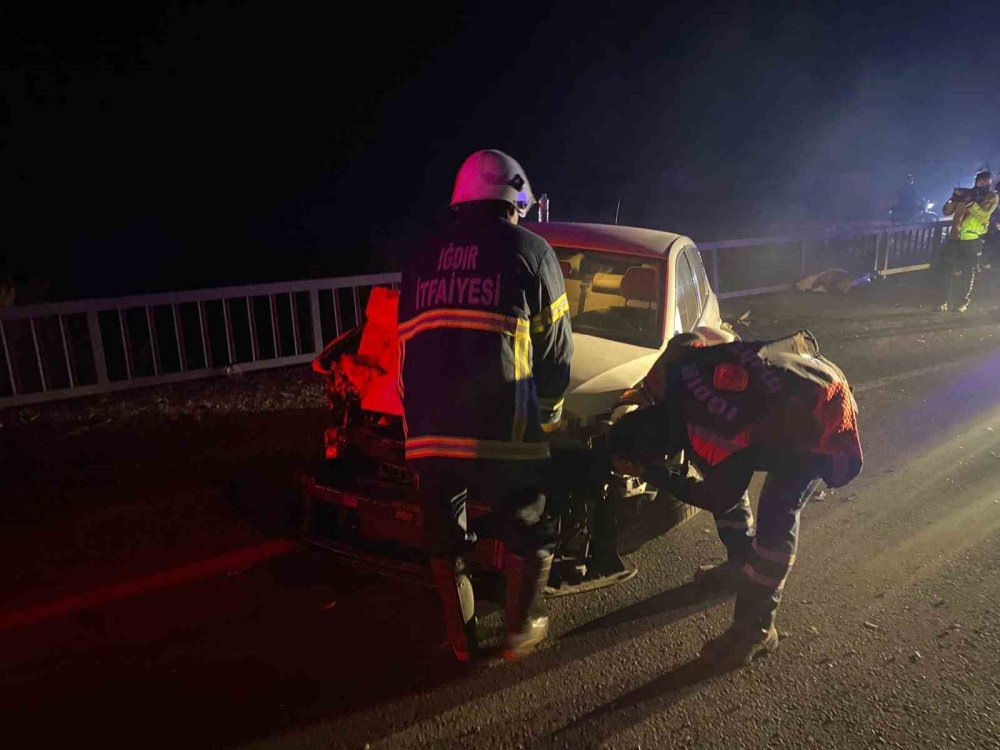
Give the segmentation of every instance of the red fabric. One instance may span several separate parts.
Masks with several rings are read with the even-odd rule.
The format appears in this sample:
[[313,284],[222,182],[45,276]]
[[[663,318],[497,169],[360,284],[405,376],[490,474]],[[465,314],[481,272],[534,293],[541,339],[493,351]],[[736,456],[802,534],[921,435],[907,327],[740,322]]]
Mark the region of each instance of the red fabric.
[[863,459],[857,424],[857,408],[856,403],[846,383],[838,382],[827,387],[813,412],[823,431],[814,452],[835,457],[832,474],[827,481],[833,487],[842,486],[851,480],[860,470]]
[[750,443],[750,434],[748,429],[728,439],[688,424],[688,435],[691,446],[695,453],[710,466],[714,466],[721,462],[737,451],[748,447]]
[[857,406],[847,382],[839,381],[822,388],[812,383],[803,383],[800,391],[787,401],[772,403],[754,426],[753,444],[775,450],[791,449],[829,456],[832,460],[832,467],[828,476],[823,477],[830,487],[840,487],[851,481],[861,471],[863,456],[857,424]]
[[399,291],[376,286],[372,291],[366,310],[366,322],[357,354],[342,356],[340,364],[360,396],[362,409],[400,416],[403,410],[397,387],[398,359],[398,335],[397,316]]

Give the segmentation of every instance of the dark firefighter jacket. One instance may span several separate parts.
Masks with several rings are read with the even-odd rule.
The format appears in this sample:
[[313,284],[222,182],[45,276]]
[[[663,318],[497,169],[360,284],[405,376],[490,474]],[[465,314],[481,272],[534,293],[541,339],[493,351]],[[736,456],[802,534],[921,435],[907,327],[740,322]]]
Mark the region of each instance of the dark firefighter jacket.
[[399,305],[400,379],[407,459],[434,457],[506,459],[542,459],[550,456],[544,428],[559,421],[573,350],[568,306],[562,274],[555,253],[543,238],[499,218],[476,218],[443,225],[411,251],[403,271]]
[[663,394],[651,408],[662,413],[662,431],[658,439],[669,451],[687,447],[696,454],[696,463],[709,468],[742,451],[761,458],[755,468],[766,471],[774,456],[791,453],[820,455],[820,476],[832,487],[842,487],[861,472],[863,458],[857,426],[857,406],[846,379],[838,367],[820,355],[814,338],[806,331],[774,342],[738,342],[707,347],[689,346],[665,353],[654,369],[662,368],[657,375],[657,389]]

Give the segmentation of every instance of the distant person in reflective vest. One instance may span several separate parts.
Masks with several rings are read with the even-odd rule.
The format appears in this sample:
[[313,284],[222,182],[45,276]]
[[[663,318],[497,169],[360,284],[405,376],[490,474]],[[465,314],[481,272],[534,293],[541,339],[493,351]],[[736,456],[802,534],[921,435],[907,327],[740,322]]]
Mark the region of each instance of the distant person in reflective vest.
[[983,241],[989,229],[991,217],[998,205],[998,194],[991,189],[992,175],[988,170],[977,173],[973,188],[956,188],[942,209],[944,215],[953,217],[951,231],[940,256],[940,271],[945,299],[937,308],[941,311],[966,312],[970,304],[979,261],[983,251]]
[[[830,487],[842,487],[859,474],[863,460],[857,425],[857,406],[843,372],[820,354],[814,336],[803,331],[781,340],[721,343],[725,335],[682,334],[674,338],[630,400],[642,407],[622,418],[609,432],[607,445],[617,472],[635,476],[689,504],[712,512],[728,557],[723,564],[702,568],[695,577],[707,587],[738,593],[733,623],[725,633],[705,644],[702,656],[725,667],[747,664],[760,653],[775,649],[779,640],[774,622],[788,574],[796,557],[800,512],[821,478]],[[760,497],[756,527],[746,493],[755,470],[768,473]],[[701,477],[685,476],[663,464],[663,455],[675,456],[683,450]]]
[[494,530],[505,546],[503,568],[507,581],[505,658],[516,659],[532,651],[546,636],[549,621],[536,612],[536,605],[550,573],[555,535],[543,515],[546,499],[542,489],[550,457],[548,433],[559,425],[573,351],[568,304],[562,272],[552,247],[542,238],[516,225],[535,202],[525,172],[513,158],[497,150],[472,153],[458,171],[451,202],[452,216],[412,248],[404,264],[399,301],[400,394],[403,402],[406,458],[418,476],[425,506],[426,532],[434,581],[442,604],[447,634],[457,659],[470,660],[477,655],[475,600],[464,562],[476,538],[466,519],[466,499],[470,495],[492,506]]

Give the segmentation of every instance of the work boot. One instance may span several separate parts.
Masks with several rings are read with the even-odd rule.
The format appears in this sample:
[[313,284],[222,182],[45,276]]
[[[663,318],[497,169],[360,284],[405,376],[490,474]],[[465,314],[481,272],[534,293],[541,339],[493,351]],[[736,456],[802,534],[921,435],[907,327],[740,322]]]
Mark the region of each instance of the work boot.
[[745,621],[736,621],[721,635],[706,642],[701,651],[700,657],[718,668],[725,670],[750,665],[755,657],[773,652],[777,648],[779,639],[777,631],[773,624],[766,626]]
[[949,310],[949,306],[948,302],[944,302],[937,307],[937,310],[941,312],[946,312]]
[[536,611],[538,600],[548,579],[554,556],[550,554],[542,558],[536,556],[522,557],[508,553],[503,560],[506,577],[506,591],[505,614],[507,632],[504,659],[511,661],[524,657],[534,650],[547,636],[549,622],[548,617],[538,615]]
[[969,307],[969,303],[961,303],[956,309],[955,307],[955,312],[960,313],[966,313]]
[[629,570],[618,552],[618,540],[619,532],[616,506],[621,500],[623,489],[619,480],[613,480],[609,485],[606,495],[599,498],[594,507],[591,528],[591,537],[588,551],[586,576],[591,579],[624,574]]
[[459,558],[432,558],[430,563],[433,580],[442,605],[446,633],[456,658],[461,661],[467,662],[478,658],[478,642],[476,632],[475,601],[473,588],[470,578],[465,574],[463,561]]
[[694,574],[693,581],[709,591],[716,593],[738,593],[746,579],[743,569],[748,560],[752,550],[752,536],[743,531],[739,531],[720,526],[718,530],[720,538],[727,548],[727,560],[717,564],[702,564]]
[[584,577],[585,581],[603,581],[619,583],[627,581],[636,576],[638,572],[637,567],[628,563],[618,554],[612,557],[597,559],[588,559],[586,573]]

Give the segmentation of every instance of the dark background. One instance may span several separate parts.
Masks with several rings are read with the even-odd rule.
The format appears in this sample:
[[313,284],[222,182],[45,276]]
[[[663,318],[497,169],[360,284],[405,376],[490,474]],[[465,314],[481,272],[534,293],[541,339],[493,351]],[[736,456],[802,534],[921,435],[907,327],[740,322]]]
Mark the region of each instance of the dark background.
[[706,240],[881,218],[907,172],[917,173],[919,189],[940,206],[954,184],[967,184],[981,165],[1000,167],[1000,11],[995,3],[893,7],[829,2],[696,4],[564,2],[517,5],[440,2],[435,4],[176,2],[165,4],[31,4],[0,11],[3,93],[0,169],[2,275],[16,280],[19,302],[386,270],[397,263],[407,238],[446,208],[455,171],[468,152],[487,147],[505,149],[523,163],[537,192],[551,195],[551,219],[613,221],[620,200],[619,222],[669,229]]

